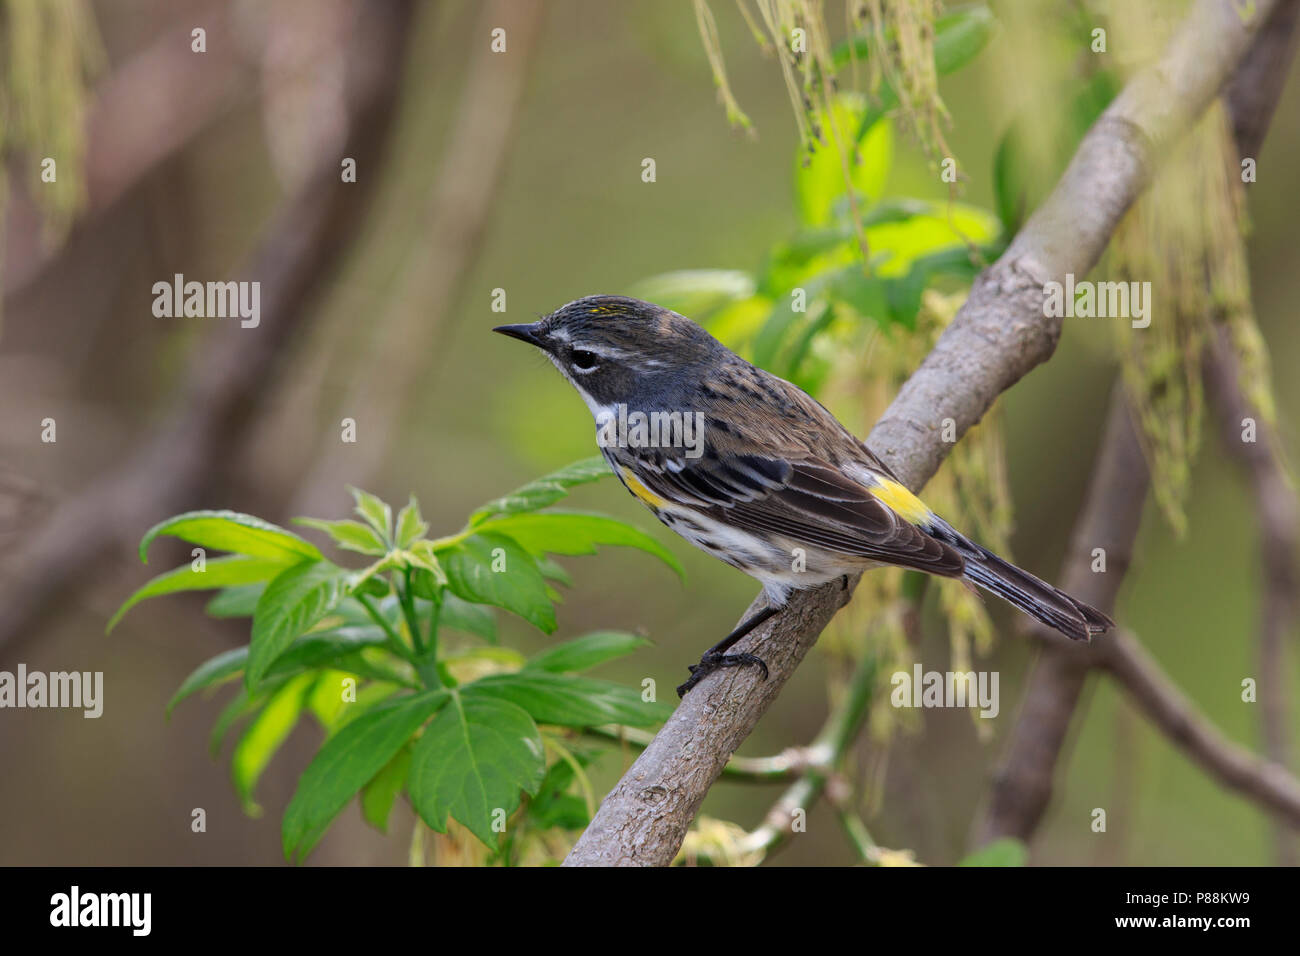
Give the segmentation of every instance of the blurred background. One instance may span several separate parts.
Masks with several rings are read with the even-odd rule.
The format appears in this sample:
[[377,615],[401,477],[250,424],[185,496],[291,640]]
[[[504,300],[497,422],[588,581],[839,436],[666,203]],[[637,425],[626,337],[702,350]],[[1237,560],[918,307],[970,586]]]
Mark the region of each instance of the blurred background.
[[[774,244],[797,230],[798,129],[779,70],[728,2],[713,5],[729,83],[757,135],[727,124],[691,4],[635,0],[532,3],[122,0],[58,4],[52,37],[23,36],[52,53],[38,66],[22,62],[12,1],[0,5],[10,45],[3,120],[7,186],[0,341],[0,669],[104,671],[104,717],[90,721],[73,711],[0,710],[0,864],[282,864],[278,819],[321,734],[301,724],[260,781],[261,816],[246,815],[206,737],[225,698],[191,699],[165,721],[164,704],[194,665],[247,639],[245,627],[204,617],[199,596],[145,603],[106,638],[106,618],[149,575],[188,558],[187,546],[158,544],[144,569],[133,546],[154,522],[188,508],[229,508],[283,522],[294,514],[345,517],[350,482],[397,502],[414,492],[436,534],[454,532],[479,503],[595,450],[583,402],[541,356],[488,331],[495,324],[530,321],[583,294],[627,292],[647,277],[680,269],[755,270]],[[1257,807],[1220,787],[1146,724],[1108,681],[1093,677],[1063,755],[1054,797],[1030,850],[1034,864],[1265,864],[1277,860],[1272,824]],[[1179,686],[1236,743],[1260,749],[1259,706],[1241,703],[1241,679],[1257,675],[1259,549],[1249,487],[1209,426],[1193,468],[1182,537],[1149,506],[1117,611]],[[614,549],[563,561],[573,575],[554,639],[501,614],[502,641],[526,650],[601,627],[641,631],[655,646],[607,668],[604,676],[673,687],[702,650],[730,630],[756,592],[752,581],[671,536],[613,481],[580,488],[574,505],[623,517],[650,530],[684,562],[685,583],[642,554]],[[1056,575],[1083,495],[1116,372],[1109,320],[1068,320],[1057,355],[1000,400],[1016,562],[1050,579]],[[1000,639],[977,667],[1001,672],[1002,712],[985,734],[961,711],[929,710],[861,746],[879,773],[865,817],[876,840],[938,865],[965,857],[1035,649],[990,601]],[[1291,72],[1247,194],[1251,296],[1275,375],[1278,434],[1294,450],[1300,397],[1295,305],[1300,299],[1294,157],[1300,149],[1300,74]],[[1033,103],[1032,64],[1056,53],[1022,47],[1023,32],[1007,28],[939,88],[952,119],[943,133],[962,170],[961,202],[994,210],[994,153],[1007,127]],[[262,327],[247,331],[231,320],[154,317],[152,284],[173,277],[262,279]],[[758,756],[810,741],[826,717],[827,660],[814,650],[740,753]],[[412,818],[404,804],[387,838],[346,810],[310,861],[314,865],[404,863]],[[899,133],[883,194],[945,201],[950,192],[915,139]],[[831,810],[818,805],[804,833],[771,859],[782,866],[854,862]],[[782,787],[722,780],[707,797],[704,814],[756,827]],[[32,143],[42,127],[22,114],[21,69],[37,70],[59,102],[61,152]],[[916,654],[929,670],[947,668],[949,637],[930,607]],[[60,158],[57,201],[42,196],[41,157]],[[615,748],[594,769],[602,795],[625,764]],[[1109,807],[1111,833],[1091,832],[1089,811]],[[340,156],[357,159],[356,183],[339,186]],[[357,419],[358,444],[339,444],[341,418]],[[1293,645],[1284,680],[1293,700],[1300,684]],[[1079,5],[1034,0],[1043,17]],[[191,812],[206,809],[207,833],[191,833]],[[506,28],[506,52],[491,52],[492,28]],[[46,418],[57,422],[57,442],[41,441]],[[194,28],[206,30],[206,52],[192,51]],[[655,159],[655,182],[642,181],[643,158]],[[495,289],[505,290],[506,314],[492,311]]]

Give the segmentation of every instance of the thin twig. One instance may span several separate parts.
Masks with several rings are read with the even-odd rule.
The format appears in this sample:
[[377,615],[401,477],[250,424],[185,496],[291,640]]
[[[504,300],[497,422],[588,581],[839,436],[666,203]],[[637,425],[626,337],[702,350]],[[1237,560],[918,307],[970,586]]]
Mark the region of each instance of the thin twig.
[[870,652],[859,663],[847,686],[844,697],[832,711],[825,725],[808,749],[809,761],[799,777],[772,806],[762,823],[739,842],[736,854],[741,857],[766,857],[781,847],[794,835],[796,822],[804,819],[830,784],[833,776],[867,718],[876,687],[879,660]]

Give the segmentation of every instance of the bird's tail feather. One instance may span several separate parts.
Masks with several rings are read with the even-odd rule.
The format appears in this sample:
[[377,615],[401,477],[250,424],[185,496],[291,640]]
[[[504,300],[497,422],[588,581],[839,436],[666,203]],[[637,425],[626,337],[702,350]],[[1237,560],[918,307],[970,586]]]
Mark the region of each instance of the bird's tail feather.
[[948,541],[957,547],[965,559],[964,578],[1000,597],[1042,623],[1075,640],[1087,640],[1114,627],[1115,623],[1109,616],[1008,562],[957,533],[949,525],[940,532],[945,540],[950,534],[955,540]]

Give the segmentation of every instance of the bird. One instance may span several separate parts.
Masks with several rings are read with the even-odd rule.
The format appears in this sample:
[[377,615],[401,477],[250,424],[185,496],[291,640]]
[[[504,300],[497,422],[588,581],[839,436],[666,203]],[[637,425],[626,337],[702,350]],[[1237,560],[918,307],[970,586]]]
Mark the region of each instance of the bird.
[[886,564],[975,584],[1073,640],[1088,641],[1115,626],[1109,616],[1005,560],[960,533],[926,506],[866,444],[845,428],[827,408],[797,386],[749,363],[689,318],[655,304],[624,296],[596,295],[575,300],[532,323],[497,326],[493,331],[531,344],[543,352],[583,399],[595,420],[601,453],[621,483],[665,525],[695,546],[755,578],[762,586],[765,605],[705,652],[677,693],[681,698],[709,674],[726,667],[756,666],[766,680],[768,667],[756,654],[730,652],[739,640],[788,606],[790,594]]

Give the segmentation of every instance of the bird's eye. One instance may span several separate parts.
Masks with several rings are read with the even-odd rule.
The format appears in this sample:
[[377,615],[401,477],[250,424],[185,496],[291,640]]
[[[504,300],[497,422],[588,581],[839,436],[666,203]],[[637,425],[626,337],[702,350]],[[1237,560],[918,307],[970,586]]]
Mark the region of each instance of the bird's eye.
[[571,355],[571,362],[576,369],[586,371],[592,370],[596,367],[598,358],[596,354],[590,351],[577,349],[573,351]]

